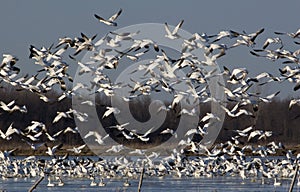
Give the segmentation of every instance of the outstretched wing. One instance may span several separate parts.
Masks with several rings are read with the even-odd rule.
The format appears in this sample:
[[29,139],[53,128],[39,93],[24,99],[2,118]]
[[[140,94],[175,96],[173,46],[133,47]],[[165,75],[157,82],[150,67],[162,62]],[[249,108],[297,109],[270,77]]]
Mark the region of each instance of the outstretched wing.
[[178,31],[179,29],[182,25],[184,21],[185,20],[181,20],[177,25],[173,31],[173,35],[175,35]]
[[115,21],[122,12],[122,9],[120,9],[120,10],[109,18],[108,21]]

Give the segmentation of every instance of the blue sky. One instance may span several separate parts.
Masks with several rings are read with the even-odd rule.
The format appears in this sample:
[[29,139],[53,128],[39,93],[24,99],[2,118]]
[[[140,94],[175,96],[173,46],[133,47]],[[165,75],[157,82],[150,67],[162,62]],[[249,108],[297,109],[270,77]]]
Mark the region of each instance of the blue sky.
[[[77,37],[82,32],[90,36],[98,32],[98,37],[113,29],[98,22],[93,16],[95,13],[104,17],[109,17],[121,7],[124,13],[118,18],[118,23],[120,28],[128,25],[151,22],[162,23],[166,22],[175,25],[182,19],[186,20],[185,21],[182,28],[192,33],[196,32],[200,33],[205,32],[209,34],[216,34],[218,31],[232,29],[238,31],[253,32],[262,27],[266,29],[260,40],[262,41],[269,36],[274,36],[273,31],[286,31],[293,32],[299,28],[299,19],[298,14],[300,5],[300,1],[290,1],[286,2],[277,0],[273,1],[215,1],[160,1],[156,0],[148,1],[140,1],[136,0],[126,1],[94,1],[90,0],[84,1],[75,0],[71,1],[60,1],[56,0],[48,1],[29,0],[25,1],[9,0],[2,0],[0,8],[0,22],[1,26],[0,37],[0,54],[7,53],[15,55],[20,59],[19,64],[24,66],[24,71],[29,72],[33,70],[33,65],[27,64],[33,62],[28,59],[29,53],[29,46],[32,44],[38,47],[45,46],[49,46],[53,43],[57,43],[57,38],[66,36]],[[242,66],[252,69],[252,73],[256,74],[263,71],[278,73],[279,64],[269,63],[264,59],[258,59],[250,56],[248,50],[241,49],[228,54],[225,59],[218,61],[225,65]]]

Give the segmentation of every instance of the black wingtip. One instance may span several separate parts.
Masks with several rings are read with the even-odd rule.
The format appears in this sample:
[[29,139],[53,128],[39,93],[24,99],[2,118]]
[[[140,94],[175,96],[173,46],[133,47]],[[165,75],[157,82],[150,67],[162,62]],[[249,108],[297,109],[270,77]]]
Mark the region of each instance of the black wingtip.
[[274,34],[281,35],[285,33],[282,32],[274,32]]
[[76,58],[70,55],[69,54],[69,58],[75,61],[76,61]]
[[99,20],[102,19],[101,17],[96,14],[94,14],[94,17]]
[[295,85],[293,89],[295,91],[297,91],[300,87],[300,83],[299,83]]
[[262,28],[257,32],[260,33],[264,32],[264,30],[266,29]]
[[250,51],[251,54],[255,56],[260,56],[260,55],[255,53],[254,51]]

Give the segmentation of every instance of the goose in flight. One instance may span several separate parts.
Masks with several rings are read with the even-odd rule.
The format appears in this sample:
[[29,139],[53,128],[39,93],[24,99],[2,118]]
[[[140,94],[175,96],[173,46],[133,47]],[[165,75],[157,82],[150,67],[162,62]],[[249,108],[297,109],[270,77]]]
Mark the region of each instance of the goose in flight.
[[295,33],[291,33],[279,32],[274,32],[275,34],[280,35],[287,35],[293,38],[299,38],[300,36],[300,27]]
[[174,39],[176,39],[180,37],[177,33],[179,29],[182,25],[184,21],[185,20],[181,20],[177,25],[172,32],[171,32],[167,23],[165,23],[165,29],[167,33],[165,36],[166,37],[173,40]]
[[135,151],[130,151],[129,154],[143,155],[145,155],[145,150],[137,149],[133,150]]
[[115,36],[116,41],[131,40],[135,41],[134,40],[133,37],[140,33],[140,31],[132,32],[133,33],[127,32],[121,33],[117,33],[113,31],[110,31],[109,33]]
[[41,122],[35,121],[31,121],[31,125],[28,126],[24,129],[28,132],[25,134],[31,133],[29,132],[37,133],[42,130],[46,132],[47,130],[45,124]]
[[129,125],[129,122],[122,124],[119,125],[119,124],[112,126],[108,127],[111,128],[115,128],[119,130],[119,131],[123,131],[125,128],[125,126]]
[[185,136],[189,136],[193,134],[198,134],[199,133],[199,129],[198,128],[194,128],[189,130],[185,133]]
[[196,108],[193,108],[190,110],[184,108],[180,111],[179,115],[184,115],[185,114],[190,116],[194,116],[198,114],[197,113]]
[[281,91],[276,91],[278,92],[269,95],[265,97],[257,96],[259,95],[249,93],[250,96],[256,97],[261,101],[265,103],[270,103],[274,97],[276,97],[280,92]]
[[5,111],[11,113],[15,111],[20,111],[22,113],[27,113],[27,109],[25,105],[21,107],[17,105],[15,105],[15,100],[11,101],[10,103],[6,104],[2,101],[0,101],[0,108]]
[[181,100],[186,99],[186,95],[188,95],[184,92],[179,92],[179,93],[174,95],[174,98],[172,102],[171,107],[172,109],[176,109],[175,108],[178,104],[179,102],[180,104]]
[[5,65],[9,64],[11,66],[15,65],[16,63],[19,59],[16,57],[9,54],[3,54],[3,58],[0,68],[1,68]]
[[272,99],[280,93],[280,91],[276,91],[278,92],[269,95],[265,97],[259,97],[259,101],[260,100],[266,103],[270,103]]
[[226,54],[225,49],[220,49],[220,52],[210,56],[211,55],[204,55],[205,61],[200,61],[200,63],[206,65],[210,66],[214,66],[217,64],[215,63],[217,59],[225,55]]
[[249,133],[253,128],[251,125],[250,127],[248,127],[242,130],[233,130],[238,133],[238,135],[242,136],[243,137],[247,137]]
[[130,132],[132,133],[139,139],[144,142],[150,141],[149,140],[150,138],[148,136],[152,131],[154,127],[150,128],[150,129],[146,131],[147,132],[142,135],[139,134],[135,132]]
[[159,133],[162,134],[170,134],[176,138],[177,138],[177,133],[172,129],[168,128]]
[[254,116],[251,112],[246,110],[247,109],[240,109],[235,113],[226,108],[225,106],[221,105],[221,108],[224,109],[225,113],[226,112],[228,116],[233,117],[238,117],[242,115],[245,115],[250,116],[254,118]]
[[48,132],[45,132],[46,135],[48,140],[53,142],[56,141],[57,137],[61,134],[62,134],[64,130],[61,130],[57,132],[51,136]]
[[85,34],[81,33],[81,37],[80,38],[76,38],[78,39],[76,45],[76,50],[74,54],[73,54],[74,56],[78,55],[81,51],[86,50],[90,51],[94,50],[94,46],[92,42],[96,37],[97,35],[92,36],[94,37],[88,38]]
[[55,147],[50,148],[52,147],[47,146],[47,144],[44,145],[48,148],[47,149],[46,153],[50,156],[54,156],[54,155],[56,151],[56,150],[61,148],[63,144],[59,144],[54,146]]
[[63,134],[65,134],[69,132],[74,133],[74,134],[78,133],[78,127],[73,128],[69,127],[68,127],[64,129]]
[[300,99],[292,99],[289,104],[289,111],[293,105],[300,105]]
[[32,141],[34,141],[34,142],[39,140],[39,138],[42,134],[44,132],[41,131],[39,132],[34,135],[26,134],[22,134],[24,135]]
[[128,140],[134,139],[133,135],[134,136],[135,135],[131,132],[127,133],[125,131],[121,131],[122,135]]
[[73,38],[68,37],[65,37],[57,39],[59,40],[59,42],[56,46],[55,48],[61,47],[60,46],[65,44],[69,47],[74,47],[75,45],[75,40],[71,39]]
[[239,33],[231,30],[230,32],[235,34],[239,34],[237,35],[243,39],[237,39],[236,43],[231,46],[230,48],[231,48],[241,45],[251,46],[255,45],[255,40],[259,34],[261,34],[264,30],[264,28],[263,28],[259,29],[259,30],[255,32],[250,34],[246,34],[245,32],[243,33]]
[[259,136],[258,139],[259,140],[263,138],[266,139],[268,137],[272,136],[272,131],[265,131],[259,130],[255,130],[251,132],[248,137],[248,141],[249,141],[253,138],[257,136]]
[[234,38],[239,36],[239,34],[233,31],[223,31],[225,30],[221,31],[216,35],[217,37],[216,39],[212,41],[212,43],[216,42],[226,37],[227,37],[231,38],[229,39]]
[[85,144],[83,145],[82,145],[78,147],[74,147],[71,149],[66,149],[67,151],[71,151],[75,153],[75,154],[79,154],[83,151],[81,150],[86,147],[86,144]]
[[2,151],[0,151],[0,159],[5,159],[12,155],[13,152],[17,150],[17,148],[15,148],[10,150],[6,151],[8,150]]
[[206,115],[199,121],[202,122],[206,122],[208,120],[213,119],[217,119],[215,120],[220,121],[220,118],[216,115],[212,113],[206,113]]
[[70,114],[72,113],[72,111],[62,112],[57,111],[57,115],[56,116],[52,122],[52,123],[56,123],[57,122],[62,118],[72,118]]
[[14,134],[14,133],[19,134],[21,134],[21,131],[18,129],[13,127],[13,123],[12,122],[4,134],[0,128],[0,135],[2,139],[9,140],[13,137],[10,136]]
[[113,113],[115,114],[119,114],[120,112],[120,110],[118,108],[114,107],[106,107],[106,109],[107,109],[102,117],[102,119],[106,117],[107,117]]
[[26,141],[28,140],[20,139],[24,141],[29,145],[30,145],[31,149],[35,150],[34,151],[38,149],[40,147],[46,143],[33,143]]
[[124,149],[124,146],[122,145],[115,145],[110,148],[111,149],[106,150],[106,152],[113,152],[117,153]]
[[279,44],[277,43],[281,44],[281,47],[283,47],[283,44],[281,39],[277,37],[275,38],[269,38],[265,41],[263,45],[263,49],[266,49],[270,44],[274,43]]
[[107,20],[101,17],[96,14],[94,14],[95,18],[99,20],[101,22],[109,26],[117,26],[117,23],[115,21],[122,12],[122,10],[121,8],[118,12],[113,15],[108,19]]
[[98,132],[94,131],[89,131],[84,137],[85,139],[91,136],[94,136],[95,137],[95,141],[100,145],[103,145],[104,144],[104,140],[109,137],[109,134],[105,135],[107,136],[102,137]]

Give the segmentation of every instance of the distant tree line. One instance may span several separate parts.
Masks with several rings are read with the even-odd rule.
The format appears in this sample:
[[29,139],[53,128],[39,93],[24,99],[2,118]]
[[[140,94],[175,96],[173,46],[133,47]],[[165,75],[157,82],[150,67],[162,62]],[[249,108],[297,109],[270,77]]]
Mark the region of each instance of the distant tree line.
[[[223,126],[218,138],[217,142],[223,142],[231,138],[235,133],[231,130],[242,129],[251,126],[255,129],[262,130],[268,130],[273,131],[273,136],[269,139],[291,145],[297,145],[299,142],[300,131],[299,127],[300,121],[300,106],[295,105],[289,110],[289,99],[285,100],[275,100],[269,103],[259,103],[255,110],[251,105],[244,107],[253,113],[255,117],[245,116],[234,118],[226,116]],[[25,105],[28,110],[27,114],[17,111],[10,113],[0,109],[0,128],[4,133],[10,124],[26,133],[25,128],[30,125],[32,121],[38,121],[46,124],[47,132],[51,135],[68,127],[76,127],[74,119],[68,118],[63,118],[56,123],[51,123],[59,111],[68,111],[72,106],[72,98],[67,98],[59,102],[55,100],[60,95],[54,91],[47,93],[47,97],[54,100],[47,103],[40,99],[37,94],[24,90],[19,90],[14,87],[4,86],[0,91],[0,100],[6,103],[15,100],[17,105],[21,106]],[[3,149],[14,147],[24,147],[31,148],[23,140],[31,141],[27,138],[21,135],[14,134],[11,140],[7,140],[0,138],[0,148]],[[150,102],[149,98],[145,97],[141,99],[133,101],[132,106],[132,110],[137,118],[147,118],[146,107]],[[80,134],[68,133],[59,136],[55,142],[70,146],[75,145],[84,144]],[[103,114],[106,110],[106,106],[109,105],[108,99],[101,96],[97,96],[97,110],[99,114]],[[164,125],[164,129],[170,124],[176,124],[176,118],[179,118],[178,111],[173,113],[168,114],[166,125]],[[200,104],[201,111],[200,118],[204,116],[210,109],[210,104]],[[110,117],[103,121],[104,126],[114,125],[114,120]],[[43,134],[37,142],[49,142]],[[124,138],[121,136],[114,139],[122,141]],[[152,141],[154,145],[161,140]],[[254,139],[249,142],[258,142]],[[232,102],[229,107],[235,105]],[[107,131],[115,131],[108,128]],[[137,140],[138,145],[143,144],[143,141],[139,144]],[[259,141],[263,143],[268,141]]]

